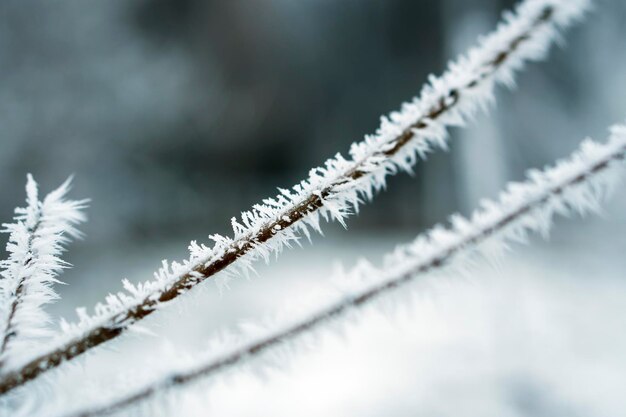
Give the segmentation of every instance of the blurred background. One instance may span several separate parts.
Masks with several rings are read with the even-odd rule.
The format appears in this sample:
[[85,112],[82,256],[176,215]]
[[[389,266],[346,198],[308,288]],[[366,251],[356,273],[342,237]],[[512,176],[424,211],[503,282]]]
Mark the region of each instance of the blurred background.
[[[56,315],[69,315],[76,304],[92,305],[107,291],[117,290],[120,279],[147,280],[162,258],[183,258],[188,240],[204,240],[209,233],[230,233],[230,217],[305,177],[309,169],[378,128],[379,118],[418,93],[428,74],[440,74],[448,61],[475,43],[477,36],[492,30],[502,11],[515,3],[508,0],[106,0],[11,0],[0,3],[0,157],[0,220],[10,220],[14,206],[23,204],[26,173],[32,172],[46,192],[74,173],[74,198],[92,198],[85,241],[73,245],[67,259],[76,266],[62,277],[70,285],[61,289],[64,300],[50,309]],[[327,240],[316,239],[316,245],[287,255],[283,264],[297,269],[303,262],[322,266],[301,276],[304,283],[328,274],[334,259],[348,264],[360,254],[374,257],[457,211],[469,213],[482,197],[493,197],[506,181],[522,178],[524,170],[543,165],[570,153],[585,136],[604,139],[607,125],[624,120],[626,112],[626,3],[622,0],[599,0],[587,21],[567,34],[564,48],[553,50],[548,62],[530,65],[519,77],[516,92],[498,90],[498,104],[490,116],[481,116],[467,129],[452,131],[451,152],[439,152],[417,167],[415,177],[399,175],[390,179],[388,189],[349,222],[349,232],[329,224]],[[626,249],[626,199],[621,191],[604,220],[563,223],[551,243],[525,249],[537,263],[516,260],[517,271],[538,282],[583,271],[591,278],[602,269],[618,290],[606,292],[626,296],[626,284],[618,284],[624,265],[619,253]],[[281,300],[292,286],[277,277],[293,275],[293,269],[261,269],[264,279],[241,285],[241,294],[213,300],[216,316],[189,327],[189,333],[254,315]],[[544,386],[529,386],[517,376],[512,383],[519,407],[507,414],[497,407],[495,415],[593,415],[567,408],[558,412],[547,403],[532,402]],[[347,412],[339,398],[315,399],[328,406],[324,415],[369,415],[364,410]],[[464,341],[454,330],[464,328],[463,312],[451,319],[439,315],[436,321]],[[557,299],[572,309],[551,330],[577,319],[579,299]],[[393,415],[409,415],[430,400],[419,395]],[[511,345],[511,328],[503,334],[490,329],[477,345],[501,338]],[[550,291],[556,298],[568,293],[566,278]],[[577,281],[576,294],[604,292]],[[273,292],[259,282],[275,278],[281,285]],[[528,316],[518,313],[509,323],[526,326]],[[493,299],[516,292],[502,283],[502,292],[493,291]],[[545,288],[538,284],[529,292],[544,300]],[[256,290],[276,295],[260,302]],[[597,320],[617,317],[618,306]],[[465,388],[481,376],[466,374]],[[446,407],[423,415],[448,415]],[[349,403],[367,394],[357,390]],[[569,341],[555,344],[569,352]],[[603,342],[594,353],[603,357]],[[491,317],[494,309],[475,317]],[[485,300],[468,297],[479,305]]]

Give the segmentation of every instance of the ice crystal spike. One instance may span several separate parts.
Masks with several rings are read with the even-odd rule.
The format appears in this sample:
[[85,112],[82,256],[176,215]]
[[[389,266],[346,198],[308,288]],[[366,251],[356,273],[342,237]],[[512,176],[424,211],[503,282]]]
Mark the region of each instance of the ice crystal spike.
[[59,298],[52,286],[58,282],[58,274],[69,265],[59,257],[70,239],[79,237],[80,233],[75,226],[85,220],[83,210],[87,200],[79,201],[67,200],[66,195],[70,188],[71,178],[40,201],[38,195],[38,185],[30,174],[27,177],[26,194],[26,207],[16,209],[14,223],[4,224],[3,232],[9,233],[9,241],[7,245],[8,258],[0,263],[1,272],[0,289],[0,322],[2,338],[0,342],[0,369],[8,367],[32,348],[34,342],[48,338],[53,334],[49,328],[50,318],[41,307]]

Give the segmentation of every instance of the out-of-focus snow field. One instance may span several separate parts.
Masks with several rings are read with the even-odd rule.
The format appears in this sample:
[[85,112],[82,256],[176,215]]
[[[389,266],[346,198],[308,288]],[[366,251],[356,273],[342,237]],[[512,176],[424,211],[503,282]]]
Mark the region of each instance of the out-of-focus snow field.
[[[207,394],[178,396],[171,415],[241,416],[618,416],[626,410],[626,276],[626,198],[620,196],[606,207],[606,215],[582,220],[559,220],[549,243],[534,238],[532,247],[517,247],[496,265],[482,265],[467,276],[450,275],[430,280],[421,288],[409,307],[392,314],[368,311],[341,336],[331,331],[317,334],[313,346],[296,349],[287,366],[264,366],[264,378],[245,368],[197,388]],[[355,235],[329,226],[329,237],[315,237],[314,244],[288,251],[269,266],[258,265],[259,276],[251,280],[237,279],[221,296],[213,283],[207,283],[142,323],[143,331],[111,343],[76,364],[54,373],[51,380],[60,402],[67,394],[77,406],[95,397],[102,399],[99,387],[105,381],[119,393],[162,372],[170,360],[178,360],[200,349],[221,328],[267,316],[311,292],[327,286],[335,261],[350,267],[361,255],[376,261],[397,243],[409,241],[412,234],[382,235]],[[130,251],[123,247],[117,252],[103,253],[101,258],[81,260],[77,267],[85,276],[70,275],[72,285],[63,288],[63,301],[55,307],[55,313],[68,315],[71,307],[97,301],[96,285],[104,291],[117,289],[108,273],[136,280],[146,279],[164,254],[183,253],[184,244]],[[63,390],[63,383],[71,383],[73,389]]]

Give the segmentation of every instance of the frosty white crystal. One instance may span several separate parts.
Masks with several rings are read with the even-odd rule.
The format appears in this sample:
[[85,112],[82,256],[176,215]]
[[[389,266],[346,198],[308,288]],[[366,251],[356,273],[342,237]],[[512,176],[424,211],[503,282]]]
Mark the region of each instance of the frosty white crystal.
[[68,266],[60,257],[71,237],[76,238],[81,235],[75,226],[86,219],[82,210],[85,206],[87,200],[79,201],[67,200],[66,195],[70,188],[71,178],[40,201],[38,197],[38,186],[30,173],[27,178],[26,193],[27,191],[26,207],[16,209],[15,223],[3,225],[3,232],[11,234],[7,245],[8,258],[0,263],[1,272],[0,289],[0,320],[2,332],[0,365],[10,367],[10,363],[33,347],[33,341],[41,340],[53,334],[49,326],[50,318],[42,306],[59,298],[52,286],[60,282],[57,278],[62,269]]

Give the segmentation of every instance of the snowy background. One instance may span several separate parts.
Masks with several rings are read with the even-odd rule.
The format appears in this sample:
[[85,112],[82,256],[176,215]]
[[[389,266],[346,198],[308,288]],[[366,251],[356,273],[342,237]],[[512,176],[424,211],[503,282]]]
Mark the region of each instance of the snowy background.
[[[148,279],[162,258],[184,258],[188,241],[229,230],[229,218],[282,186],[291,185],[323,160],[378,127],[378,118],[418,92],[428,73],[441,73],[446,61],[473,44],[478,34],[491,30],[500,12],[512,2],[491,0],[397,1],[260,0],[256,1],[145,0],[141,1],[27,0],[0,4],[0,189],[0,219],[9,220],[14,206],[23,202],[25,172],[32,172],[46,191],[72,173],[76,175],[74,196],[92,198],[86,241],[73,245],[67,259],[76,266],[64,275],[63,300],[51,309],[55,316],[71,316],[75,305],[91,306],[126,277],[134,281]],[[622,392],[626,382],[626,259],[626,193],[620,191],[601,218],[560,222],[551,241],[517,250],[497,266],[486,266],[467,277],[449,276],[428,285],[409,311],[387,318],[370,312],[342,338],[326,334],[317,346],[296,356],[289,367],[270,370],[266,380],[245,371],[215,383],[206,396],[186,400],[181,407],[204,409],[217,416],[281,415],[374,416],[614,416],[626,409]],[[211,283],[144,323],[155,335],[123,338],[64,374],[64,382],[118,379],[117,366],[137,374],[147,362],[158,373],[161,350],[195,351],[222,327],[266,315],[302,294],[324,287],[336,261],[350,266],[360,255],[374,259],[455,211],[469,212],[481,197],[493,196],[506,181],[571,152],[585,135],[603,139],[609,124],[624,120],[626,113],[625,3],[621,0],[600,0],[585,24],[568,33],[566,48],[553,51],[549,62],[531,66],[521,74],[515,94],[501,90],[492,117],[480,116],[470,129],[454,131],[450,153],[438,153],[418,168],[415,178],[402,175],[390,179],[389,189],[349,222],[348,232],[335,225],[326,226],[327,238],[315,237],[314,245],[288,252],[251,281],[239,280],[221,296]]]

